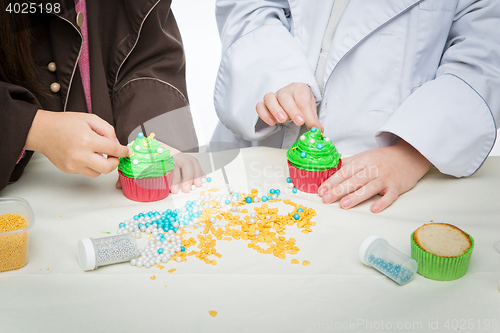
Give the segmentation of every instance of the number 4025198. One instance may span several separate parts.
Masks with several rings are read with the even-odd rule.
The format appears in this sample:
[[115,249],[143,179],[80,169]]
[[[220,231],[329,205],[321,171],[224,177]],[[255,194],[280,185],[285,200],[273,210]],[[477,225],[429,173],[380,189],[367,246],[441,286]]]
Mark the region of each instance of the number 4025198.
[[499,321],[495,319],[491,320],[487,319],[483,320],[478,320],[468,319],[470,320],[462,319],[451,319],[453,320],[448,319],[444,324],[444,328],[448,329],[459,330],[467,330],[490,329],[497,330],[499,327]]
[[5,10],[12,14],[23,14],[48,13],[52,13],[59,14],[61,11],[61,3],[42,3],[38,4],[34,3],[17,3],[9,2]]

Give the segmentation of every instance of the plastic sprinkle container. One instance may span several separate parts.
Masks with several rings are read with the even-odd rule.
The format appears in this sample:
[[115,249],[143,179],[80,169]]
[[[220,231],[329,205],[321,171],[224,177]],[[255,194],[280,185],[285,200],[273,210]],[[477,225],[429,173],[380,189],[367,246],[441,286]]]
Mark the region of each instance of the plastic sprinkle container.
[[114,236],[105,237],[96,239],[89,238],[79,239],[77,246],[77,252],[78,258],[81,268],[85,271],[94,270],[98,267],[117,263],[126,262],[138,257],[139,254],[137,242],[133,234],[127,233]]
[[359,258],[366,266],[374,268],[384,275],[400,285],[404,285],[412,281],[418,269],[418,265],[416,261],[389,245],[387,241],[379,236],[373,235],[365,239],[360,248],[359,254]]
[[29,232],[34,225],[35,222],[33,213],[31,207],[27,201],[21,198],[0,198],[0,216],[9,216],[6,214],[16,214],[24,218],[27,226],[21,229],[0,232],[0,272],[18,269],[26,265],[28,261],[28,254]]

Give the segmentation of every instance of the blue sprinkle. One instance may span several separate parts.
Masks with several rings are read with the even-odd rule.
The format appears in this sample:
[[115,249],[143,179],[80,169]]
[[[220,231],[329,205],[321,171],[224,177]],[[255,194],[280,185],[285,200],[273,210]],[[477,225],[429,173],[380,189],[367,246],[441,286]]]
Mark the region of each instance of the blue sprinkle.
[[187,249],[183,246],[180,247],[182,252],[183,252]]
[[147,229],[149,226],[151,226],[151,223],[149,222],[148,221],[145,225]]
[[174,233],[177,233],[178,229],[179,228],[173,228],[172,231],[173,229]]
[[318,148],[316,149],[322,150],[323,148],[323,144],[319,143],[319,145],[318,143],[316,147]]
[[227,205],[228,205],[232,202],[230,200],[226,200],[225,203]]
[[268,201],[267,200],[267,196],[262,196],[261,200],[264,202]]
[[304,158],[308,155],[304,152],[303,152],[300,154],[301,158]]
[[293,188],[292,191],[293,193],[297,193],[298,192],[297,188]]
[[316,127],[312,127],[310,131],[314,133],[315,131],[316,133],[317,129]]
[[139,223],[138,226],[139,229],[143,226],[145,225],[141,223]]
[[278,189],[276,189],[275,192],[276,195],[278,195],[282,192]]
[[126,226],[125,223],[123,223],[123,222],[119,224],[119,228],[124,228]]
[[297,220],[301,217],[300,216],[299,214],[294,214],[294,216],[293,216],[295,220]]
[[180,212],[180,210],[179,209],[175,209],[174,213],[175,212],[177,214],[181,213]]
[[301,213],[299,212],[303,212],[305,211],[301,208],[299,208],[298,207],[297,212]]
[[210,183],[212,181],[211,177],[207,177],[206,181]]
[[251,203],[253,201],[252,197],[248,196],[248,198],[247,196],[245,200],[247,203]]
[[142,213],[139,213],[138,216],[140,217],[144,217],[146,216]]
[[291,177],[287,177],[286,181],[287,183],[291,183]]
[[267,196],[267,199],[268,201],[273,199],[272,196]]
[[164,250],[162,249],[164,248],[159,248],[158,251],[159,254],[162,254]]
[[275,190],[273,189],[272,189],[268,192],[271,194],[275,194]]
[[138,133],[138,138],[144,138],[144,134],[141,132]]

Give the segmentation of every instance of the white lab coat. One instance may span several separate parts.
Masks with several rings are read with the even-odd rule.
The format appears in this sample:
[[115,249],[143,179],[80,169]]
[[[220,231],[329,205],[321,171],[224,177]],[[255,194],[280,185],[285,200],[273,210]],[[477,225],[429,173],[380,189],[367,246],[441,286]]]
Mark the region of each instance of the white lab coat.
[[274,92],[293,82],[303,82],[310,86],[320,107],[319,119],[325,128],[325,135],[331,138],[341,153],[354,154],[379,146],[393,145],[402,138],[418,150],[443,173],[459,177],[471,175],[480,167],[492,148],[496,138],[496,122],[500,117],[500,0],[350,0],[337,28],[327,62],[322,97],[315,79],[315,72],[323,38],[334,0],[217,0],[216,12],[222,43],[222,56],[214,93],[215,108],[221,122],[216,129],[212,141],[235,142],[241,146],[262,145],[287,148],[298,138],[299,128],[291,122],[270,127],[260,120],[254,108],[267,92]]

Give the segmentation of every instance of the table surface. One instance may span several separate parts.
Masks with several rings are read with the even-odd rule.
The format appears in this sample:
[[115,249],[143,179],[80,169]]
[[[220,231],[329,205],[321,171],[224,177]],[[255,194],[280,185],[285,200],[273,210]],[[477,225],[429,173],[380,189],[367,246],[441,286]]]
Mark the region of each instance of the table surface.
[[[286,238],[294,237],[300,250],[297,255],[287,255],[285,260],[249,249],[245,240],[218,241],[216,247],[222,256],[213,267],[191,256],[184,263],[168,262],[164,268],[136,268],[127,263],[105,266],[89,272],[81,271],[76,255],[76,240],[87,237],[100,238],[107,232],[115,234],[119,223],[143,211],[179,208],[187,201],[198,198],[202,190],[174,195],[155,203],[136,203],[125,198],[120,190],[114,188],[117,172],[94,179],[62,173],[42,155],[35,155],[20,181],[1,192],[1,197],[23,197],[32,205],[36,222],[30,234],[29,263],[20,270],[0,273],[0,332],[7,332],[267,332],[332,331],[356,332],[387,331],[442,332],[464,330],[475,332],[498,332],[500,325],[499,256],[493,249],[494,242],[500,239],[500,157],[490,157],[475,175],[462,179],[445,176],[433,169],[409,192],[403,195],[387,210],[377,215],[368,210],[374,198],[348,211],[340,209],[338,203],[324,206],[318,196],[301,193],[294,194],[285,188],[287,175],[285,151],[268,148],[246,148],[225,169],[231,187],[245,190],[280,188],[283,192],[280,197],[313,208],[317,213],[312,233],[304,234],[294,227],[286,229]],[[362,264],[358,258],[359,246],[368,235],[378,234],[403,253],[410,255],[410,235],[416,228],[430,221],[453,223],[474,237],[475,246],[467,275],[457,280],[447,282],[433,281],[418,275],[407,285],[399,286],[373,269]],[[226,189],[222,170],[212,172],[210,187]],[[291,208],[281,202],[268,204],[286,214]],[[290,264],[293,258],[312,262],[309,266]],[[218,312],[215,318],[209,315],[210,309]],[[188,228],[193,233],[200,231]]]

